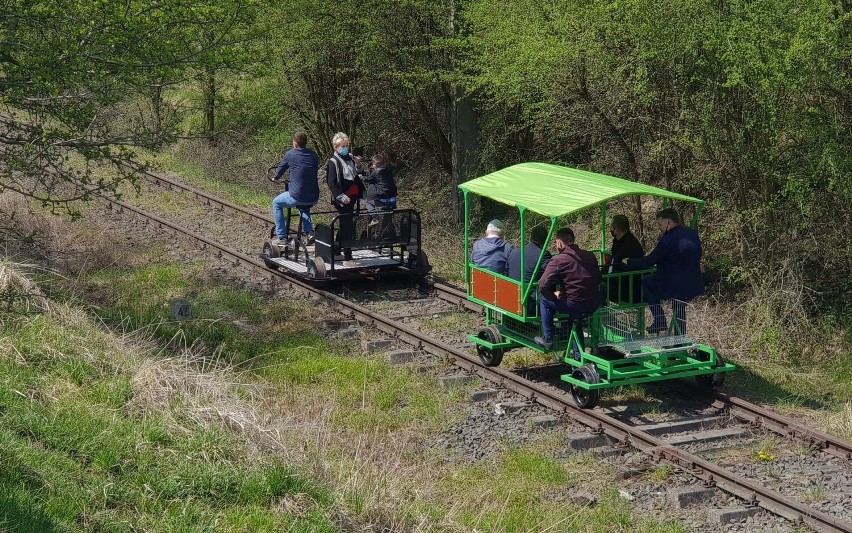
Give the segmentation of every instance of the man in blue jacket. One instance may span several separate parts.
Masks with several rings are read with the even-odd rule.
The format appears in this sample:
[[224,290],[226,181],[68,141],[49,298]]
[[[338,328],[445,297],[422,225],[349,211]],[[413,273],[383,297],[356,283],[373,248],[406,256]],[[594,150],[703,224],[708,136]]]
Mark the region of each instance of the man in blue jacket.
[[[548,228],[541,226],[536,226],[531,232],[529,241],[523,249],[524,271],[523,281],[528,284],[533,278],[533,273],[541,256],[541,262],[535,280],[536,281],[540,278],[552,256],[550,252],[544,248],[548,235]],[[521,281],[521,264],[522,250],[514,247],[509,254],[507,262],[508,277]],[[537,305],[535,294],[530,294],[526,302],[527,316],[535,316]]]
[[502,275],[506,275],[509,255],[513,249],[512,245],[503,239],[503,225],[499,220],[495,219],[488,223],[484,237],[474,242],[472,247],[470,259],[475,265]]
[[303,224],[303,232],[310,235],[313,231],[309,208],[319,203],[318,170],[318,158],[315,152],[306,147],[307,141],[307,135],[302,132],[296,132],[292,140],[292,148],[284,154],[272,180],[276,182],[289,170],[289,186],[287,190],[278,195],[273,199],[272,206],[275,223],[275,233],[279,244],[285,241],[289,232],[288,223],[283,213],[283,209],[295,207],[299,208]]
[[[653,324],[647,328],[649,333],[658,333],[667,330],[665,312],[660,304],[661,300],[670,299],[686,302],[703,293],[704,287],[700,266],[702,251],[701,243],[697,232],[691,228],[681,226],[678,214],[674,209],[669,208],[659,211],[656,215],[656,222],[662,234],[654,250],[647,257],[626,259],[629,268],[642,269],[657,265],[657,270],[655,274],[644,276],[642,283],[645,298],[654,318]],[[685,309],[678,305],[674,312],[680,322],[680,332],[685,333]]]

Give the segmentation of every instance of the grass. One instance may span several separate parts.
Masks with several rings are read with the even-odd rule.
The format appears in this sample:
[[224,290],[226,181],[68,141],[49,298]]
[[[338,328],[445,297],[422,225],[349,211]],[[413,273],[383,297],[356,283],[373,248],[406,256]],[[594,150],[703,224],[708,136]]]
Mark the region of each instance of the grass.
[[[566,461],[558,461],[534,450],[522,448],[505,450],[494,464],[477,464],[461,468],[438,483],[438,489],[455,495],[457,503],[451,512],[469,531],[542,531],[547,530],[589,532],[628,531],[683,531],[678,524],[638,518],[633,516],[630,504],[620,497],[617,490],[606,486],[608,477],[602,474],[600,465],[589,455],[577,455]],[[566,499],[574,492],[589,492],[601,494],[595,505],[585,507],[567,503]]]
[[203,167],[186,162],[171,152],[140,152],[141,157],[149,163],[153,168],[172,172],[178,175],[180,180],[204,190],[209,193],[241,206],[256,209],[260,212],[267,212],[272,208],[270,203],[273,196],[265,182],[258,178],[256,187],[212,179]]
[[[350,352],[352,347],[324,339],[319,312],[308,301],[262,298],[252,292],[219,285],[204,275],[204,263],[160,264],[158,251],[138,249],[111,265],[75,279],[55,280],[75,290],[54,292],[61,314],[41,313],[4,321],[0,338],[2,477],[0,516],[20,531],[119,530],[335,531],[344,522],[389,529],[466,530],[473,526],[494,531],[527,531],[555,522],[568,531],[677,531],[677,527],[633,518],[628,504],[606,491],[597,507],[576,511],[559,502],[566,485],[588,488],[588,478],[604,479],[608,472],[595,462],[572,463],[550,458],[548,448],[516,448],[506,445],[496,465],[457,465],[453,454],[429,446],[443,428],[460,423],[465,390],[444,391],[423,374],[387,365],[382,358]],[[193,320],[171,321],[168,302],[183,297],[193,302]],[[497,499],[479,510],[483,491],[497,491]],[[86,302],[86,312],[71,304]]]
[[274,511],[274,505],[293,495],[307,494],[320,510],[331,501],[329,491],[307,479],[277,459],[249,455],[234,434],[221,428],[169,425],[164,417],[153,411],[139,412],[127,408],[140,391],[134,390],[133,375],[144,353],[128,353],[126,340],[104,331],[80,312],[58,304],[50,313],[4,322],[0,352],[0,490],[0,527],[15,531],[124,530],[131,528],[155,531],[207,528],[244,531],[293,529],[305,531],[334,530],[326,512],[314,512],[298,518]]

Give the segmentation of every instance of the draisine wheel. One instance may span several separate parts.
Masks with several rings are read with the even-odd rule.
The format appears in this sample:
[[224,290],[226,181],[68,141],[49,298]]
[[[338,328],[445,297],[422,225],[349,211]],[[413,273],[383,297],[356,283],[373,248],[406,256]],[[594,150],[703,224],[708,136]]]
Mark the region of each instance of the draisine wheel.
[[270,241],[266,241],[264,244],[262,254],[263,256],[271,258],[276,258],[280,257],[280,253],[279,248]]
[[279,270],[279,265],[269,259],[277,258],[280,257],[280,253],[278,247],[272,244],[271,241],[266,241],[263,246],[263,249],[260,257],[263,259],[266,266],[274,270]]
[[[695,380],[699,385],[708,389],[716,389],[722,386],[725,382],[726,372],[716,372],[718,373],[699,375],[695,376]],[[716,368],[723,367],[725,363],[721,355],[717,353],[716,356]]]
[[[594,408],[598,403],[600,398],[600,394],[598,389],[590,390],[585,389],[572,385],[571,392],[576,404],[581,408]],[[596,384],[600,382],[599,374],[594,366],[590,364],[587,364],[574,370],[572,374],[574,378],[589,384]]]
[[[505,351],[501,348],[490,349],[480,345],[476,345],[477,354],[484,365],[491,367],[498,366],[501,362]],[[492,344],[497,344],[503,342],[502,336],[496,326],[492,325],[480,329],[476,336]]]
[[306,265],[309,276],[316,279],[324,279],[326,276],[326,269],[324,261],[318,257],[314,257],[307,260]]

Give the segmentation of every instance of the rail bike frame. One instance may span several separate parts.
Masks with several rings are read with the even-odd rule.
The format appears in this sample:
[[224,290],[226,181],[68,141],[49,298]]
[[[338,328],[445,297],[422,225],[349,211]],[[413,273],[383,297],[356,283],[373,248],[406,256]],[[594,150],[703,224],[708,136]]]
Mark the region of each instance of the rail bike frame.
[[[325,221],[315,223],[313,242],[306,242],[302,233],[301,219],[297,208],[288,208],[285,215],[288,221],[288,238],[286,244],[279,246],[274,245],[271,240],[266,242],[261,256],[269,268],[282,269],[311,281],[324,281],[368,275],[382,275],[397,272],[404,274],[425,275],[430,269],[427,256],[421,247],[421,225],[419,212],[412,209],[399,209],[391,211],[363,212],[340,214],[335,211],[312,212],[312,216]],[[352,255],[352,259],[346,259],[347,252]]]
[[[647,305],[641,293],[641,279],[655,269],[610,273],[602,275],[608,305],[580,318],[557,313],[554,326],[553,357],[570,368],[561,378],[570,385],[576,401],[582,407],[593,407],[597,402],[599,389],[695,376],[700,384],[712,388],[722,384],[722,373],[735,369],[734,365],[726,363],[714,348],[697,342],[686,334],[685,307],[678,313],[672,312],[667,330],[661,334],[648,335],[645,331]],[[606,256],[607,204],[613,199],[636,194],[662,197],[664,207],[671,198],[696,203],[696,208],[689,225],[695,227],[703,205],[701,200],[617,178],[540,163],[524,163],[460,184],[464,199],[465,231],[465,257],[470,258],[471,200],[478,195],[518,208],[519,248],[522,252],[527,242],[527,214],[531,211],[549,217],[548,244],[565,215],[593,209],[599,210],[601,246],[594,251],[602,265]],[[490,366],[498,366],[507,350],[523,347],[539,352],[546,351],[532,340],[542,332],[537,278],[542,270],[543,253],[538,256],[531,281],[519,280],[481,268],[467,260],[465,266],[467,298],[485,308],[485,327],[468,336],[483,363]],[[530,183],[530,171],[537,180],[535,193],[526,198],[523,193],[506,196],[506,192]],[[574,191],[574,195],[584,196],[584,186],[591,190],[584,199],[562,208],[557,201],[570,197],[562,191]],[[537,198],[555,198],[556,202],[536,204]],[[525,256],[521,253],[520,273],[525,272]],[[608,186],[596,195],[602,181]]]

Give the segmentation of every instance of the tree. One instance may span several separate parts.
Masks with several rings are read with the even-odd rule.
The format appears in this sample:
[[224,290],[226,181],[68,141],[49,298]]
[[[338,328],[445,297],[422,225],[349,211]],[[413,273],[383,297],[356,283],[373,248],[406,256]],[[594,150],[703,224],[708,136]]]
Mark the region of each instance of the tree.
[[[814,285],[852,274],[844,229],[851,222],[844,206],[851,200],[850,111],[850,15],[848,6],[826,1],[804,4],[789,0],[743,0],[678,2],[631,0],[578,3],[533,1],[520,4],[506,3],[497,11],[489,1],[472,1],[465,12],[468,32],[465,67],[468,91],[477,97],[486,114],[485,152],[496,167],[531,158],[559,161],[668,187],[710,200],[714,228],[712,246],[721,246],[715,257],[731,259],[746,270],[767,275],[779,257],[791,256],[797,265],[824,265],[817,268],[803,268]],[[831,244],[802,237],[826,225]]]
[[[173,132],[143,128],[124,118],[123,102],[148,94],[156,82],[208,61],[217,46],[231,42],[226,16],[211,20],[210,9],[199,9],[193,0],[153,3],[142,0],[100,0],[92,3],[75,0],[7,0],[0,15],[3,30],[0,36],[0,150],[4,154],[0,169],[0,191],[12,190],[74,215],[73,203],[97,193],[114,193],[121,182],[133,181],[135,167],[130,147],[158,144]],[[188,36],[210,22],[220,28],[219,39],[199,47],[188,46]],[[113,172],[95,172],[97,166],[108,164]]]

